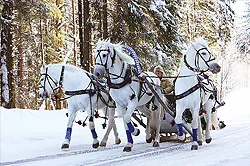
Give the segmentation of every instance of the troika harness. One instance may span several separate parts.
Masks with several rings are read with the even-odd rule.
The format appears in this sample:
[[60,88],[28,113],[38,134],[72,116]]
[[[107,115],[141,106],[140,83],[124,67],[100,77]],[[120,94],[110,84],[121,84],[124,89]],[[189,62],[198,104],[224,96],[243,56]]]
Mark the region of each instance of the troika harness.
[[[124,61],[123,64],[121,72],[119,75],[116,75],[108,72],[110,71],[107,69],[107,65],[108,59],[107,57],[105,62],[103,62],[101,56],[100,58],[100,53],[103,51],[107,51],[111,59],[111,67],[113,67],[117,55],[115,49],[113,49],[113,55],[112,57],[110,49],[101,49],[96,51],[98,52],[97,57],[99,57],[101,61],[100,63],[95,63],[95,65],[105,66],[104,67],[108,74],[107,79],[107,84],[109,87],[110,88],[115,89],[119,89],[127,85],[132,83],[133,81],[136,82],[140,82],[139,87],[138,102],[144,94],[146,94],[150,96],[153,94],[150,94],[146,93],[145,87],[143,85],[144,81],[141,81],[137,79],[132,79],[134,75],[138,75],[133,72],[133,69],[131,65],[128,65],[128,67],[125,69],[125,63]],[[124,81],[120,83],[116,84],[113,83],[112,84],[110,76],[112,75],[116,77],[116,78],[113,79],[123,78]],[[125,75],[126,76],[122,77],[122,74],[124,70],[124,68],[126,71]],[[135,93],[130,97],[131,100],[136,96]],[[131,87],[132,91],[134,91]]]
[[[175,96],[175,100],[179,100],[189,95],[197,90],[201,88],[206,88],[201,84],[204,84],[200,81],[202,81],[200,77],[198,76],[205,73],[208,69],[206,70],[205,71],[200,69],[199,64],[199,58],[202,58],[206,65],[209,67],[208,62],[212,61],[215,59],[210,57],[212,57],[212,54],[208,51],[206,47],[204,47],[198,50],[194,49],[196,50],[195,63],[195,68],[194,68],[188,64],[187,60],[186,59],[186,53],[184,56],[184,62],[185,64],[188,68],[189,69],[194,72],[200,72],[200,73],[196,75],[197,79],[198,79],[198,83],[186,91],[180,94],[176,95]],[[201,56],[200,51],[206,49],[210,55],[209,60],[207,61]],[[177,76],[176,80],[178,78]]]

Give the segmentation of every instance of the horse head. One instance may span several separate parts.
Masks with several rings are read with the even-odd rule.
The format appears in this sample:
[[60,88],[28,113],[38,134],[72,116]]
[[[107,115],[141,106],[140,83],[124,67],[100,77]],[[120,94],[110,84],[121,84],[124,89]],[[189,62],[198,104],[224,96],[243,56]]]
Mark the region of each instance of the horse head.
[[49,65],[47,66],[43,65],[40,70],[40,75],[41,75],[40,79],[39,96],[41,98],[49,98],[53,90],[58,86],[58,82],[55,78],[54,73],[49,67]]
[[99,40],[97,43],[97,45],[94,53],[95,61],[94,75],[100,78],[100,77],[104,77],[105,73],[115,68],[114,67],[115,65],[123,62],[127,62],[129,64],[134,64],[134,61],[132,57],[123,52],[123,45],[121,45],[121,43],[114,44],[109,41],[111,40]]
[[215,74],[219,72],[221,68],[211,53],[208,46],[208,42],[202,38],[201,37],[197,37],[194,42],[192,42],[187,50],[186,54],[184,56],[184,62],[187,67],[191,70],[197,72],[208,71],[208,70]]

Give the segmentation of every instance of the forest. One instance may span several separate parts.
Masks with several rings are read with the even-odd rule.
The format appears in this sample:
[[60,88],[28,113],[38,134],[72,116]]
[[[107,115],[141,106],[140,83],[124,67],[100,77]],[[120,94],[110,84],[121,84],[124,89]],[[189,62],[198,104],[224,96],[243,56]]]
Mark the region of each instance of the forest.
[[[217,84],[221,97],[234,86],[229,78],[230,66],[232,66],[232,61],[246,61],[249,67],[250,61],[249,55],[250,51],[250,3],[248,3],[248,13],[245,17],[245,21],[239,24],[235,24],[235,13],[231,6],[236,0],[0,0],[0,26],[1,36],[0,40],[1,74],[0,78],[1,90],[1,106],[6,108],[39,109],[41,102],[38,98],[38,94],[40,74],[40,69],[43,64],[58,63],[65,63],[72,64],[88,71],[92,72],[94,59],[92,54],[99,39],[109,39],[116,44],[120,42],[133,48],[137,54],[141,63],[143,70],[152,70],[153,67],[159,64],[163,66],[168,75],[174,75],[177,73],[182,52],[191,41],[196,37],[201,36],[209,41],[209,46],[214,55],[226,64],[223,71],[214,79]],[[233,44],[239,56],[231,56],[235,50],[231,51]],[[237,31],[235,31],[235,25],[238,25]]]

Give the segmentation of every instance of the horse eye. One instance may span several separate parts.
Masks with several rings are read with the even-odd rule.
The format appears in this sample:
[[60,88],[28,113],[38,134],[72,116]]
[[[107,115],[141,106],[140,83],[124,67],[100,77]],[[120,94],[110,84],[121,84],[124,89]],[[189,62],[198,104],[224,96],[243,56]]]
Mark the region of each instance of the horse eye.
[[206,52],[203,52],[200,54],[205,55],[206,55]]
[[103,54],[104,59],[107,55],[108,54]]

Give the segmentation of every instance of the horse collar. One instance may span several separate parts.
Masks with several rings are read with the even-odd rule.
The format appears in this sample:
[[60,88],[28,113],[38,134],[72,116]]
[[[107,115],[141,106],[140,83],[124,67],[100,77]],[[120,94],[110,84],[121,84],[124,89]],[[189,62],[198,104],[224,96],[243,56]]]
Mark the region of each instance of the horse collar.
[[124,81],[120,83],[116,84],[112,83],[110,77],[107,78],[107,83],[109,87],[115,89],[119,89],[123,87],[128,84],[131,84],[132,80],[131,75],[131,70],[129,67],[127,70],[126,68],[126,73],[124,79]]

